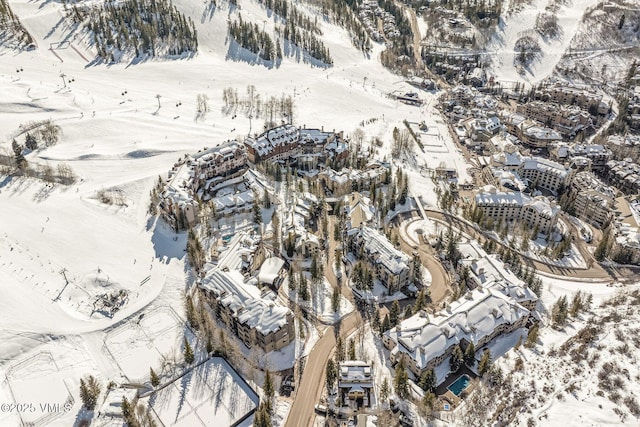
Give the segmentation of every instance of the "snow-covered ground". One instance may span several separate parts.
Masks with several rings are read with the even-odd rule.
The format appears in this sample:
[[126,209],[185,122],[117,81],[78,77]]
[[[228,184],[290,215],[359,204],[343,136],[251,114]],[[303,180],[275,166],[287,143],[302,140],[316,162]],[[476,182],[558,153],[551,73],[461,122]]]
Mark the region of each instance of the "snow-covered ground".
[[[536,83],[551,75],[555,67],[567,50],[586,9],[597,4],[598,0],[574,0],[570,2],[559,2],[561,5],[557,13],[558,25],[560,29],[559,34],[556,38],[542,38],[534,29],[538,13],[543,11],[550,2],[549,0],[535,0],[519,11],[511,15],[503,15],[498,28],[486,47],[492,58],[492,70],[498,80],[505,83],[512,82],[521,82]],[[538,40],[541,50],[541,57],[535,61],[520,74],[514,66],[514,60],[519,52],[515,49],[516,41],[527,34]]]
[[480,406],[475,402],[487,404],[484,410],[490,413],[500,405],[505,417],[513,416],[509,425],[531,425],[532,421],[536,425],[637,425],[640,419],[639,395],[635,386],[640,378],[637,361],[634,355],[640,345],[637,336],[639,293],[637,285],[623,289],[610,289],[607,297],[594,304],[594,308],[577,316],[570,325],[559,331],[549,328],[542,328],[537,345],[533,348],[519,347],[508,352],[497,364],[505,375],[503,382],[510,382],[514,387],[501,386],[493,387],[493,391],[483,392],[484,398],[473,399],[474,404],[470,405],[476,416],[482,416]]
[[[294,124],[351,132],[367,119],[378,118],[379,133],[386,151],[394,127],[402,128],[402,120],[424,121],[423,111],[388,98],[387,93],[411,88],[386,70],[376,60],[382,47],[376,45],[370,59],[352,47],[347,32],[319,19],[335,65],[330,68],[314,67],[287,57],[277,69],[249,63],[244,56],[226,62],[226,19],[239,11],[220,1],[213,15],[202,16],[208,5],[192,0],[178,0],[174,4],[195,21],[199,37],[199,54],[188,60],[148,60],[135,64],[89,65],[84,58],[93,59],[95,55],[83,34],[75,38],[73,29],[63,17],[63,4],[54,2],[15,0],[9,4],[36,41],[37,50],[19,52],[0,47],[0,127],[6,130],[0,144],[0,154],[12,155],[11,137],[25,143],[17,127],[33,120],[51,119],[62,130],[59,144],[26,155],[28,163],[54,166],[67,163],[79,179],[73,185],[48,184],[37,179],[0,176],[0,275],[4,280],[0,292],[0,374],[12,373],[12,387],[37,389],[44,403],[67,396],[57,392],[64,386],[75,400],[70,412],[60,413],[53,424],[72,425],[80,408],[78,396],[79,378],[94,373],[104,387],[109,381],[144,380],[150,366],[161,364],[162,354],[175,347],[183,332],[182,292],[189,286],[184,263],[185,234],[176,235],[161,222],[147,217],[148,194],[159,175],[163,175],[184,154],[262,129],[262,119],[222,114],[222,89],[233,86],[242,95],[250,83],[262,97],[290,94],[295,98]],[[18,368],[42,352],[49,352],[58,370],[32,378]],[[310,349],[317,336],[312,329],[305,348],[297,344],[263,362],[277,369]],[[112,313],[94,309],[104,293],[110,295],[121,290],[127,292],[120,309]],[[242,3],[242,16],[273,26],[264,9],[253,1]],[[209,97],[209,111],[205,118],[196,121],[196,97],[201,93]],[[97,196],[101,190],[122,194],[123,205],[104,205]],[[321,315],[332,317],[327,292],[322,292]],[[347,301],[341,301],[340,316],[354,309]],[[15,414],[3,414],[2,423],[15,424]],[[2,401],[11,401],[7,386],[2,386]],[[64,39],[71,40],[69,48],[58,43]],[[159,321],[150,327],[144,318]]]
[[[259,404],[259,396],[237,374],[223,358],[214,358],[190,371],[185,375],[153,395],[149,398],[141,400],[150,406],[164,425],[202,426],[223,425],[231,425],[239,421],[248,413]],[[251,426],[251,417],[239,425]]]

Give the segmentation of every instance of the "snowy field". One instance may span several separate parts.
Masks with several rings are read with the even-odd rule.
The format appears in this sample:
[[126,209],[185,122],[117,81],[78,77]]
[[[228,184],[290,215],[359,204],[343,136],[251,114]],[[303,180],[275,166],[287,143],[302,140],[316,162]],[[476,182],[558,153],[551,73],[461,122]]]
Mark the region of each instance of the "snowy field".
[[181,361],[182,344],[185,335],[191,342],[195,341],[192,333],[183,326],[181,320],[170,307],[163,307],[146,313],[146,315],[135,322],[128,322],[108,332],[105,338],[104,352],[112,358],[113,362],[119,369],[129,382],[143,383],[148,381],[150,366],[158,373],[164,372],[177,362]]
[[[200,51],[194,58],[182,60],[149,60],[134,64],[91,65],[83,58],[93,59],[96,53],[63,17],[62,4],[56,2],[16,0],[9,4],[35,39],[39,49],[21,53],[0,46],[0,126],[6,130],[0,144],[0,154],[11,155],[11,137],[25,143],[18,127],[30,121],[51,119],[61,130],[60,143],[25,155],[31,165],[68,165],[78,178],[73,185],[49,184],[36,179],[0,176],[0,275],[5,280],[0,290],[0,373],[4,374],[23,360],[49,347],[60,369],[64,369],[64,383],[36,377],[30,385],[50,395],[51,401],[65,383],[75,398],[80,377],[93,372],[104,386],[111,380],[139,379],[173,346],[181,333],[180,322],[171,324],[166,317],[153,327],[136,325],[142,314],[150,316],[155,309],[169,306],[183,318],[182,294],[188,285],[184,262],[185,236],[172,233],[163,223],[147,219],[148,194],[159,175],[164,175],[181,155],[261,128],[263,121],[239,115],[234,119],[222,113],[222,88],[234,87],[242,94],[249,83],[263,96],[293,95],[295,100],[294,124],[351,132],[370,117],[383,117],[380,136],[387,145],[394,127],[402,127],[402,120],[423,121],[421,110],[387,98],[387,94],[404,86],[377,62],[380,46],[369,59],[352,47],[347,32],[321,21],[335,65],[330,68],[313,67],[287,57],[277,69],[254,64],[242,57],[226,62],[225,24],[229,11],[227,3],[221,2],[212,17],[202,18],[203,4],[194,0],[178,0],[176,6],[193,18],[198,30]],[[93,310],[101,295],[127,291],[120,307],[114,313]],[[256,2],[244,2],[241,13],[262,22],[268,15]],[[196,122],[196,98],[199,93],[208,95],[210,112]],[[71,425],[81,407],[77,397],[70,412],[59,414],[59,425]],[[103,190],[121,195],[122,204],[103,204],[97,194]],[[74,357],[74,363],[60,367],[59,356]],[[105,341],[111,343],[112,356],[102,354]],[[59,41],[70,39],[72,47],[60,48]],[[141,350],[137,345],[127,349],[127,343],[140,340]],[[292,350],[292,358],[308,349]]]
[[[164,425],[185,426],[228,426],[240,421],[244,416],[259,404],[259,396],[233,370],[223,358],[213,358],[207,362],[194,369],[165,388],[145,399]],[[251,418],[238,425],[251,426]]]

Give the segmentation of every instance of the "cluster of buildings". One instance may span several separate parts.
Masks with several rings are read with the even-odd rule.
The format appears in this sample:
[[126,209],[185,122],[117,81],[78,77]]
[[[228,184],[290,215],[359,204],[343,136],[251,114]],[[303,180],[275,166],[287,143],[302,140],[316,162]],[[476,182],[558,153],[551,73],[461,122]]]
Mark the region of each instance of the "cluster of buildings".
[[470,344],[474,345],[477,358],[481,357],[484,347],[489,346],[498,337],[528,326],[535,320],[536,296],[524,283],[507,270],[495,256],[486,256],[478,258],[462,260],[470,266],[470,278],[476,289],[471,290],[439,312],[430,314],[423,310],[411,317],[404,320],[383,334],[383,342],[386,348],[390,350],[390,359],[394,364],[403,359],[405,365],[418,378],[426,371],[434,369],[438,385],[442,382],[450,372],[448,360],[455,346],[459,346],[464,351]]
[[[371,38],[377,42],[382,42],[385,38],[392,39],[400,36],[400,32],[397,29],[395,23],[395,17],[390,13],[386,11],[380,6],[376,0],[364,0],[359,6],[359,16]],[[382,31],[380,31],[377,23],[377,19],[382,20]]]
[[576,217],[594,226],[599,229],[603,229],[612,219],[617,191],[616,189],[606,185],[591,172],[585,171],[577,173],[573,178],[568,188],[568,196],[573,202],[573,209],[571,213]]
[[345,168],[339,171],[328,168],[319,173],[318,177],[328,195],[335,197],[340,197],[351,193],[355,191],[368,190],[373,186],[379,186],[385,183],[388,179],[390,175],[390,164],[379,162],[370,162],[364,170]]
[[563,105],[575,105],[587,111],[594,111],[598,114],[606,114],[609,110],[609,105],[603,102],[603,98],[602,94],[595,92],[591,87],[583,85],[568,84],[565,82],[551,80],[546,83],[541,83],[534,89],[533,98],[545,102],[551,102]]
[[[582,220],[598,228],[603,228],[611,220],[617,189],[602,182],[593,172],[606,176],[613,172],[606,166],[613,153],[602,145],[577,143],[573,144],[561,143],[553,146],[549,151],[550,160],[536,156],[523,155],[516,145],[517,141],[513,136],[500,143],[492,144],[494,153],[491,157],[481,158],[483,178],[496,188],[485,188],[480,190],[476,197],[476,205],[482,209],[484,220],[490,219],[494,222],[521,221],[532,227],[539,226],[541,231],[549,226],[553,229],[559,210],[555,203],[540,196],[528,196],[539,191],[557,198],[561,194],[568,203],[563,205],[570,213]],[[525,209],[525,205],[534,206],[537,209]],[[554,218],[548,222],[549,215]]]
[[267,352],[280,349],[288,345],[295,338],[294,317],[290,309],[279,304],[275,293],[267,287],[260,289],[255,280],[246,280],[240,272],[231,270],[227,271],[215,268],[208,273],[199,285],[200,288],[215,312],[217,317],[250,348],[256,346]]
[[160,212],[165,221],[177,230],[188,228],[198,223],[199,202],[213,200],[216,211],[223,215],[232,215],[250,211],[255,195],[263,195],[265,191],[269,191],[268,184],[253,170],[249,168],[251,164],[263,161],[295,163],[302,167],[309,169],[330,163],[337,166],[349,156],[348,145],[343,139],[341,133],[331,132],[315,129],[299,128],[286,124],[267,131],[260,135],[246,138],[244,142],[228,141],[211,148],[206,148],[193,155],[187,155],[176,163],[168,173],[167,182],[160,196]]
[[320,202],[316,196],[310,193],[304,192],[291,197],[288,203],[289,209],[282,213],[282,230],[283,240],[292,240],[294,252],[305,257],[309,257],[315,255],[324,247],[318,236],[308,231],[318,225],[313,223],[315,217],[314,213],[318,208]]
[[606,165],[607,170],[604,174],[606,180],[612,185],[616,187],[625,194],[637,194],[640,190],[640,165],[630,159],[625,159],[623,160],[609,160]]
[[400,250],[395,248],[388,238],[377,230],[365,225],[361,225],[357,228],[352,228],[346,232],[348,251],[355,255],[358,260],[364,261],[373,272],[376,279],[388,290],[388,294],[391,295],[403,288],[411,285],[414,278],[414,260]]
[[241,232],[236,234],[219,248],[213,248],[210,262],[206,265],[205,277],[198,281],[198,286],[219,319],[250,348],[256,346],[267,352],[283,348],[295,339],[293,314],[289,308],[283,306],[279,303],[275,292],[286,275],[283,260],[269,255],[260,236],[252,232]]
[[330,159],[337,161],[344,159],[349,155],[348,144],[343,140],[342,133],[328,132],[318,129],[299,128],[289,124],[285,124],[269,130],[259,135],[246,138],[244,142],[247,152],[248,160],[254,163],[269,160],[273,162],[283,161],[304,162],[307,167],[320,164]]
[[563,138],[572,139],[581,131],[593,131],[593,126],[592,119],[590,114],[579,107],[574,105],[563,105],[540,101],[533,101],[523,104],[519,104],[516,108],[516,113],[528,118],[544,124],[549,127],[559,132]]
[[174,164],[168,175],[165,186],[160,196],[159,210],[164,220],[176,230],[187,228],[194,225],[198,222],[198,199],[202,200],[206,193],[210,196],[209,190],[215,189],[218,184],[241,175],[248,169],[247,157],[245,147],[236,141],[229,141],[212,148],[206,148],[193,155],[187,155]]

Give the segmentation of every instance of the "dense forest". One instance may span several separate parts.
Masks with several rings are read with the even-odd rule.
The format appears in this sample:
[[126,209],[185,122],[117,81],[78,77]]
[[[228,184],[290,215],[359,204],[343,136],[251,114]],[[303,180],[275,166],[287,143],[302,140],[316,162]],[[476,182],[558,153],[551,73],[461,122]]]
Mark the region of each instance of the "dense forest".
[[21,45],[23,44],[27,45],[33,43],[33,41],[29,33],[23,28],[16,15],[14,14],[6,0],[0,0],[0,42],[7,44],[11,42]]
[[[333,63],[329,50],[323,43],[319,36],[321,32],[318,25],[300,12],[291,4],[286,1],[278,0],[268,0],[265,6],[270,5],[284,23],[284,27],[276,26],[276,33],[277,37],[275,40],[255,23],[244,21],[241,16],[229,23],[229,34],[240,46],[258,55],[266,61],[280,60],[283,56],[281,37],[283,41],[287,41],[298,48],[306,52],[308,56],[329,65]],[[294,55],[293,49],[287,46],[286,55]]]
[[293,44],[306,51],[311,57],[330,65],[333,63],[329,50],[317,36],[310,32],[299,28],[291,22],[286,25],[283,33],[284,39],[288,40]]
[[95,45],[100,57],[109,61],[117,61],[121,54],[129,54],[134,53],[136,57],[144,56],[177,55],[185,53],[196,53],[198,45],[197,35],[193,21],[180,12],[169,0],[126,0],[121,3],[107,3],[91,8],[88,13],[87,28],[93,32]]

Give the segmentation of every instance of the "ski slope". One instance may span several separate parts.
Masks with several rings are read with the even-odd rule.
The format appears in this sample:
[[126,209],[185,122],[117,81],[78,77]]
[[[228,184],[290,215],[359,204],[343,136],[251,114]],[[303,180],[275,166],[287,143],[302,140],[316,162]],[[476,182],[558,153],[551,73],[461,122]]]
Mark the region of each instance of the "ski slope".
[[[350,132],[372,117],[384,123],[378,135],[388,144],[393,128],[402,126],[402,120],[422,121],[421,109],[400,104],[386,95],[392,91],[410,89],[376,60],[383,46],[376,45],[370,57],[352,47],[347,32],[319,19],[335,65],[329,69],[288,56],[277,66],[262,63],[246,51],[230,58],[225,21],[239,13],[273,31],[274,19],[257,2],[241,1],[239,10],[219,1],[215,10],[199,0],[176,0],[175,5],[195,21],[199,37],[199,53],[188,59],[156,59],[100,65],[86,34],[66,21],[62,2],[15,0],[9,4],[36,41],[37,50],[20,52],[0,46],[0,127],[5,131],[0,141],[0,155],[12,155],[11,138],[24,139],[17,127],[30,121],[50,119],[61,128],[60,143],[25,155],[29,163],[53,166],[68,164],[79,179],[72,185],[49,184],[36,179],[0,175],[0,292],[0,379],[0,402],[12,402],[12,391],[38,388],[40,401],[66,387],[75,401],[70,411],[50,415],[46,425],[73,425],[79,412],[78,386],[81,376],[93,374],[103,383],[136,380],[153,365],[159,370],[158,348],[170,354],[180,354],[180,339],[173,333],[150,337],[151,346],[136,347],[134,360],[111,342],[112,332],[134,328],[145,315],[172,309],[179,315],[171,321],[182,332],[182,294],[190,284],[184,263],[185,238],[147,215],[149,193],[159,175],[164,175],[181,155],[262,129],[263,119],[222,115],[222,89],[234,86],[241,96],[250,83],[262,97],[293,95],[295,100],[294,124]],[[99,295],[125,291],[128,300],[112,317],[95,308]],[[196,98],[201,92],[209,97],[209,113],[196,122]],[[98,191],[121,194],[122,206],[101,203]],[[58,365],[49,375],[33,378],[27,374],[44,364]],[[16,413],[1,413],[0,425],[17,425],[21,420]],[[37,421],[45,413],[24,421]]]
[[[489,41],[486,48],[492,55],[492,64],[491,68],[498,81],[507,82],[526,82],[534,84],[544,79],[552,74],[556,65],[566,52],[578,28],[583,15],[586,9],[597,4],[598,0],[573,0],[562,5],[557,12],[558,24],[561,30],[559,37],[552,39],[544,39],[534,30],[537,14],[545,9],[550,0],[534,0],[529,6],[510,16],[503,15],[496,31]],[[542,54],[540,58],[536,60],[520,74],[514,66],[514,60],[518,53],[514,49],[517,40],[525,34],[536,36],[541,48]]]

